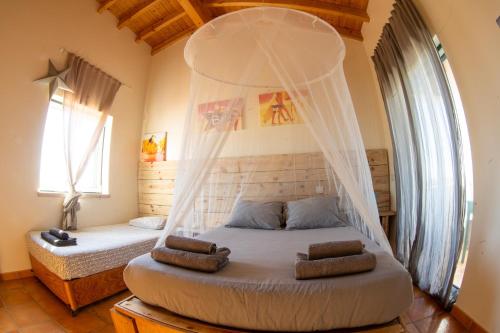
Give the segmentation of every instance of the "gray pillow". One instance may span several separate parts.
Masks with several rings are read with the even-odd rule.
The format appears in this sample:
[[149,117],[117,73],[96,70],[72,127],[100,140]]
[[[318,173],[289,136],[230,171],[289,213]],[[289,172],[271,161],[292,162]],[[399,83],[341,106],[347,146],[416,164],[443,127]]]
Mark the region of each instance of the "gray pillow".
[[286,203],[287,214],[286,225],[286,230],[324,228],[345,226],[342,216],[338,208],[336,196],[320,196],[294,201],[290,201]]
[[237,203],[225,227],[251,228],[252,229],[280,229],[283,219],[283,202],[258,202],[254,201],[240,200]]

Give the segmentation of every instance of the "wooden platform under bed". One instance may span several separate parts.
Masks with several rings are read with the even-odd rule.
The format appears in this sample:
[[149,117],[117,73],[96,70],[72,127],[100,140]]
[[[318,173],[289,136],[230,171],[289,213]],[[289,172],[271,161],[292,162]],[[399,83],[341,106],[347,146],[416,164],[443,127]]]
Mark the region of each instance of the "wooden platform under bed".
[[[250,331],[241,330],[213,325],[178,315],[162,308],[152,306],[144,303],[133,295],[118,303],[110,310],[115,328],[117,333],[174,333],[181,332],[204,333],[250,333]],[[347,329],[327,331],[332,333],[337,332],[397,333],[406,332],[398,319],[394,321],[386,324],[355,329]]]

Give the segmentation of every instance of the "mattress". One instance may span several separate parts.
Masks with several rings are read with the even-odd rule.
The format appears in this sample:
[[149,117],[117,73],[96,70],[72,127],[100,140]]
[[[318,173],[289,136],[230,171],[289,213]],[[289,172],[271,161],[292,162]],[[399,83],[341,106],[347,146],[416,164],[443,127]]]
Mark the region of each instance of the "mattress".
[[[351,227],[286,231],[282,230],[258,230],[221,227],[200,236],[200,239],[216,242],[218,246],[228,246],[231,250],[229,265],[217,273],[203,273],[158,263],[147,254],[136,258],[129,263],[124,272],[124,281],[133,294],[148,304],[159,306],[178,314],[213,324],[243,329],[270,331],[310,331],[357,327],[388,322],[396,318],[410,306],[413,300],[412,283],[410,276],[400,263],[373,242]],[[294,263],[297,252],[306,252],[309,244],[326,241],[362,239],[368,250],[376,254],[377,266],[373,271],[346,276],[299,281],[294,279]]]
[[56,247],[43,240],[40,235],[40,231],[32,231],[27,234],[28,250],[33,257],[62,279],[67,280],[84,277],[107,270],[125,265],[132,259],[152,250],[162,231],[135,227],[127,224],[115,224],[111,225],[84,228],[69,233],[71,237],[77,237],[77,246]]

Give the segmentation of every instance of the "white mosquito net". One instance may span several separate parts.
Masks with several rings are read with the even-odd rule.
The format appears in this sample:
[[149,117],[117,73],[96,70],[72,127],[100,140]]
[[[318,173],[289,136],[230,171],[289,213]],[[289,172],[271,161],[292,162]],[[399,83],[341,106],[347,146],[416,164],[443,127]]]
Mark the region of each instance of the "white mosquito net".
[[181,232],[185,235],[194,235],[224,224],[238,200],[292,200],[321,195],[335,197],[348,222],[391,254],[390,247],[379,222],[378,211],[366,154],[343,69],[345,46],[340,36],[332,26],[315,16],[298,11],[278,8],[259,7],[237,11],[218,17],[197,30],[188,41],[184,51],[185,59],[191,70],[190,100],[186,117],[180,154],[173,201],[163,235],[157,245],[163,244],[168,234]]

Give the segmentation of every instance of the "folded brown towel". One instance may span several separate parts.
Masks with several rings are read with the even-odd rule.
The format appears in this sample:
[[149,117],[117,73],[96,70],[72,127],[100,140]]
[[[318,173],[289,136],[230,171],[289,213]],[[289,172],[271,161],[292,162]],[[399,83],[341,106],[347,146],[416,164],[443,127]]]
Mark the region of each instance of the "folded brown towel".
[[69,234],[58,228],[51,228],[49,231],[50,234],[62,240],[68,240],[69,238]]
[[178,236],[170,235],[166,238],[165,245],[166,247],[171,249],[188,251],[191,252],[207,254],[213,254],[216,252],[217,248],[215,243],[184,237]]
[[63,240],[55,236],[48,232],[41,232],[41,238],[53,245],[58,247],[69,246],[73,246],[77,245],[76,238],[68,238],[67,240]]
[[297,256],[295,268],[295,276],[297,280],[310,279],[343,275],[358,273],[369,271],[374,269],[376,265],[376,256],[372,253],[364,250],[362,254],[346,256],[344,257],[328,258],[316,260],[308,260],[306,254],[301,253],[297,253]]
[[213,273],[221,269],[229,262],[228,255],[230,254],[230,250],[224,247],[217,249],[214,254],[204,254],[189,252],[181,250],[172,249],[165,247],[159,247],[161,248],[156,248],[150,253],[153,259],[160,262],[185,268],[200,271]]
[[310,260],[314,260],[326,258],[340,257],[345,256],[358,254],[362,253],[364,247],[363,243],[359,240],[353,240],[349,241],[335,241],[320,243],[313,244],[309,245],[308,258]]

